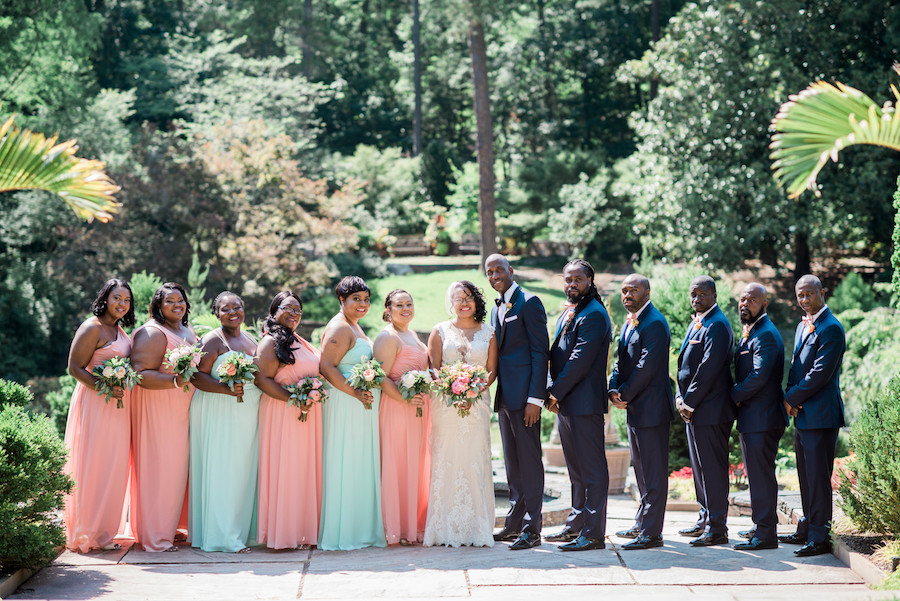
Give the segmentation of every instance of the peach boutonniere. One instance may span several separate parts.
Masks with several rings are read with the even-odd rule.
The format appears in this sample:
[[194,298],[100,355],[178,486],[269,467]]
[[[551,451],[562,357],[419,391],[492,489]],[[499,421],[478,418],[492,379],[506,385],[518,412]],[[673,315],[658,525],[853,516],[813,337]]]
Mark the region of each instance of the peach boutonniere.
[[512,302],[507,302],[506,304],[505,302],[506,310],[507,312],[511,310],[513,305]]
[[815,326],[813,321],[811,317],[807,316],[803,316],[802,321],[805,325],[808,333],[810,334],[815,332]]

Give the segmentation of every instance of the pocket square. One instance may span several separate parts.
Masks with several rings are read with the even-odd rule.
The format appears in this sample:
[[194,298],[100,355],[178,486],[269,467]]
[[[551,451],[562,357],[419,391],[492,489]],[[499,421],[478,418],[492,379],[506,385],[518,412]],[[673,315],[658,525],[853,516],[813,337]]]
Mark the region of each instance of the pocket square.
[[509,316],[504,319],[504,323],[507,323],[518,319],[518,316],[516,315],[511,315],[513,316]]
[[691,340],[690,339],[689,344],[699,344],[703,341],[701,340]]
[[750,351],[749,350],[745,350],[740,353],[740,355],[742,355],[750,353]]

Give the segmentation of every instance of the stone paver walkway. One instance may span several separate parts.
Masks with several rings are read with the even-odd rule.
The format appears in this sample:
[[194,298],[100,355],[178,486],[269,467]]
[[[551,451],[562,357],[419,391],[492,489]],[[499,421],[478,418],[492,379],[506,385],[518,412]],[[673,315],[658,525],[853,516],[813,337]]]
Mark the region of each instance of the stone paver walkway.
[[[148,553],[129,549],[81,556],[67,552],[21,587],[10,599],[99,599],[120,601],[157,600],[249,600],[422,599],[461,598],[507,600],[614,599],[618,601],[647,600],[793,600],[838,601],[895,598],[892,592],[868,590],[861,578],[831,555],[799,559],[793,555],[794,545],[764,552],[739,552],[727,547],[692,549],[675,531],[693,523],[693,513],[671,512],[667,515],[664,549],[624,552],[613,532],[629,527],[636,504],[622,496],[610,500],[607,550],[563,554],[550,542],[532,550],[511,552],[503,542],[492,548],[442,548],[396,547],[345,552],[253,550],[250,554],[205,553],[182,545],[177,553]],[[737,531],[750,526],[748,517],[729,518],[733,544]]]

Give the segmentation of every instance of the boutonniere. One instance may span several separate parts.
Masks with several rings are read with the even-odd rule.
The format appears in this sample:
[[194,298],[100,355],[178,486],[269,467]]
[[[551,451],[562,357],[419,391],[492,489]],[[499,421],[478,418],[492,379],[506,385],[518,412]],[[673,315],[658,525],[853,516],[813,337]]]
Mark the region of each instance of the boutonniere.
[[702,326],[702,320],[698,315],[694,315],[692,318],[694,322],[694,326],[693,326],[695,330],[699,330]]
[[802,322],[806,324],[806,329],[809,334],[814,333],[816,328],[813,321],[811,317],[807,316],[802,316]]
[[747,339],[748,341],[750,330],[750,326],[746,324],[744,324],[742,328],[742,335],[740,343],[743,344]]
[[506,310],[507,312],[511,310],[513,306],[512,302],[507,302],[506,304],[505,302]]
[[626,320],[626,323],[633,328],[637,327],[639,323],[639,320],[634,317],[629,316]]

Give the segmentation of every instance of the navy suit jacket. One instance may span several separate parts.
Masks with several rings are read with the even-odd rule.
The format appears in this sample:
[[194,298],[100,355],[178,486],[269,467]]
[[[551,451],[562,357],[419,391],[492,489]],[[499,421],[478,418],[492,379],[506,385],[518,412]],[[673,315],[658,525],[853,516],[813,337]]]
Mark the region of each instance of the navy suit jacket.
[[670,329],[663,315],[650,303],[642,313],[635,328],[630,328],[625,338],[619,341],[616,361],[609,383],[609,389],[618,391],[622,399],[628,402],[626,410],[628,424],[633,427],[650,427],[662,425],[673,420],[676,415],[674,407],[674,396],[668,373],[670,338]]
[[495,397],[494,411],[498,411],[502,405],[513,411],[524,409],[529,397],[546,400],[549,351],[546,314],[543,305],[538,297],[518,287],[511,298],[512,307],[506,310],[503,324],[498,323],[498,306],[491,309],[491,319],[498,341],[498,384]]
[[788,418],[783,405],[783,392],[781,385],[784,368],[784,346],[782,337],[768,316],[764,314],[752,328],[746,341],[739,342],[734,358],[735,376],[735,383],[731,391],[731,399],[737,406],[737,422],[739,432],[759,432],[783,430],[787,426]]
[[734,420],[736,411],[729,394],[732,384],[730,365],[734,341],[730,323],[717,305],[704,317],[700,328],[696,329],[693,322],[689,325],[685,340],[679,353],[677,379],[680,394],[686,405],[694,409],[690,423],[700,426],[730,422]]
[[605,413],[608,405],[606,372],[611,336],[611,324],[607,311],[599,301],[592,299],[573,319],[563,335],[560,331],[567,312],[561,315],[557,324],[557,335],[550,350],[550,375],[553,381],[548,392],[559,400],[559,411],[562,416],[579,416]]
[[803,405],[795,420],[796,428],[803,429],[838,428],[845,425],[839,379],[845,344],[844,329],[827,307],[813,325],[815,329],[812,333],[808,332],[806,324],[801,322],[796,329],[794,342],[795,346],[784,399],[793,407]]

